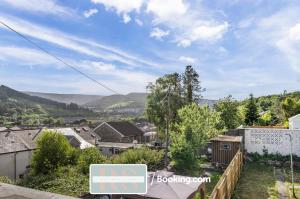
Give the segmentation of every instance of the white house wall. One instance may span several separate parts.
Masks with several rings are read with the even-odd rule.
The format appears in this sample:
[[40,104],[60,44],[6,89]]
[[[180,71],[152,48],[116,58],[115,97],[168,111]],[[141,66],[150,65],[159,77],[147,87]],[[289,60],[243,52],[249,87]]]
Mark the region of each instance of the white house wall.
[[245,149],[248,153],[252,153],[256,152],[262,155],[264,149],[267,149],[268,153],[278,153],[282,155],[289,155],[290,153],[290,139],[288,135],[286,135],[287,133],[292,135],[293,141],[293,154],[294,154],[300,157],[300,130],[275,129],[254,128],[252,129],[245,129]]
[[300,115],[298,115],[289,119],[289,129],[294,130],[300,130]]
[[[26,168],[30,163],[30,162],[32,155],[32,151],[21,151],[23,152],[10,153],[4,154],[0,154],[0,176],[6,176],[10,178],[11,179],[15,179],[15,168],[16,170],[16,177],[18,180],[19,176],[19,175],[24,174],[26,170]],[[16,161],[15,159],[16,157]],[[16,162],[16,166],[15,164]]]

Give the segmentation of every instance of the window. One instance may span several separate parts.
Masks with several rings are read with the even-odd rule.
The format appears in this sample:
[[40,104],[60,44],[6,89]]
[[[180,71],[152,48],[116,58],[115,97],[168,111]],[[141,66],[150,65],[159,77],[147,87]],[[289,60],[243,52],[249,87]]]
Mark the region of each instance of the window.
[[221,143],[220,151],[221,150],[231,150],[231,143]]

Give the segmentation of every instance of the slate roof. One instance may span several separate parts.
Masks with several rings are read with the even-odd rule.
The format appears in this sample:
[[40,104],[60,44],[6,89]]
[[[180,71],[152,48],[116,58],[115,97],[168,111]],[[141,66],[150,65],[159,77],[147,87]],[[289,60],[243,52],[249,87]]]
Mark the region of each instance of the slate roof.
[[100,138],[97,134],[93,133],[92,132],[89,127],[77,127],[79,128],[74,128],[74,131],[81,137],[86,141],[89,142],[89,143],[94,145],[95,143],[95,139],[99,139]]
[[144,132],[133,124],[129,122],[105,122],[112,127],[120,133],[125,136],[129,136],[142,135],[144,134]]
[[10,184],[0,183],[0,198],[11,199],[76,199],[73,197],[63,195],[47,192],[34,189],[27,188]]
[[18,151],[20,151],[29,150],[29,148],[15,133],[11,132],[0,132],[0,154],[13,152]]
[[41,129],[36,129],[32,130],[24,130],[12,131],[8,130],[6,131],[0,132],[0,154],[7,153],[15,152],[17,151],[32,150],[36,148],[35,140],[38,134],[40,133]]

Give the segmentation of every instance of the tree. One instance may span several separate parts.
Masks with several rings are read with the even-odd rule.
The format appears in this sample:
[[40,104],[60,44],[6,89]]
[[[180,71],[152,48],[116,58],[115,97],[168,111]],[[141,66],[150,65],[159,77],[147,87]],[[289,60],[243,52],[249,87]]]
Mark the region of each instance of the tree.
[[282,107],[285,117],[286,120],[291,117],[300,113],[300,98],[299,100],[288,97],[282,102]]
[[112,163],[115,164],[147,164],[148,170],[153,171],[160,169],[161,169],[163,156],[163,152],[162,150],[160,151],[154,150],[147,148],[140,148],[136,149],[130,149],[112,158]]
[[107,160],[106,156],[104,156],[96,147],[92,147],[90,148],[84,149],[80,154],[78,158],[77,164],[79,169],[85,174],[88,174],[89,170],[90,164],[98,164],[105,163]]
[[172,143],[170,148],[170,152],[171,158],[176,168],[180,170],[188,169],[192,169],[196,164],[196,158],[200,149],[208,142],[210,138],[214,137],[219,134],[224,130],[221,125],[221,121],[220,114],[217,112],[212,110],[207,106],[200,106],[195,103],[193,103],[182,108],[178,111],[179,121],[174,126],[171,136]]
[[57,132],[53,131],[47,130],[38,138],[37,143],[37,149],[34,151],[31,165],[34,173],[39,174],[39,173],[46,174],[50,173],[54,171],[61,166],[68,165],[66,164],[74,163],[74,155],[75,149],[71,146],[66,138],[61,134]]
[[258,111],[255,98],[254,98],[253,94],[250,94],[250,99],[249,97],[248,102],[246,106],[245,121],[245,122],[247,125],[251,125],[255,124],[258,120],[259,117],[258,112]]
[[183,75],[183,84],[184,96],[186,104],[189,104],[193,102],[198,103],[201,98],[202,98],[201,94],[204,90],[200,85],[199,75],[198,74],[193,68],[191,65],[187,65],[185,71]]
[[227,129],[233,129],[237,127],[241,124],[242,121],[240,113],[238,107],[238,103],[237,101],[233,99],[231,95],[229,95],[229,96],[219,101],[214,107],[216,111],[220,113],[221,119]]
[[[155,84],[151,83],[146,87],[150,90],[150,94],[147,97],[146,111],[146,115],[148,119],[155,124],[161,134],[163,133],[166,126],[166,120],[167,116],[171,121],[177,121],[177,110],[182,107],[183,101],[181,95],[181,76],[177,73],[172,74],[168,74],[156,80]],[[168,99],[167,95],[170,95],[170,112],[169,114]]]

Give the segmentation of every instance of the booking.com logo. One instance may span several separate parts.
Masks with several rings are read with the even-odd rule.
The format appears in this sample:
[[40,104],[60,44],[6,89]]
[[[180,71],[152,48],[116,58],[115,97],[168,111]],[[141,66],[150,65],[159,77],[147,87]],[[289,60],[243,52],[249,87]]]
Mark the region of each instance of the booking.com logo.
[[151,186],[156,178],[156,180],[157,183],[183,183],[187,184],[194,183],[203,183],[203,182],[207,183],[211,182],[211,178],[209,177],[193,177],[179,176],[175,175],[168,177],[154,174],[152,175]]

